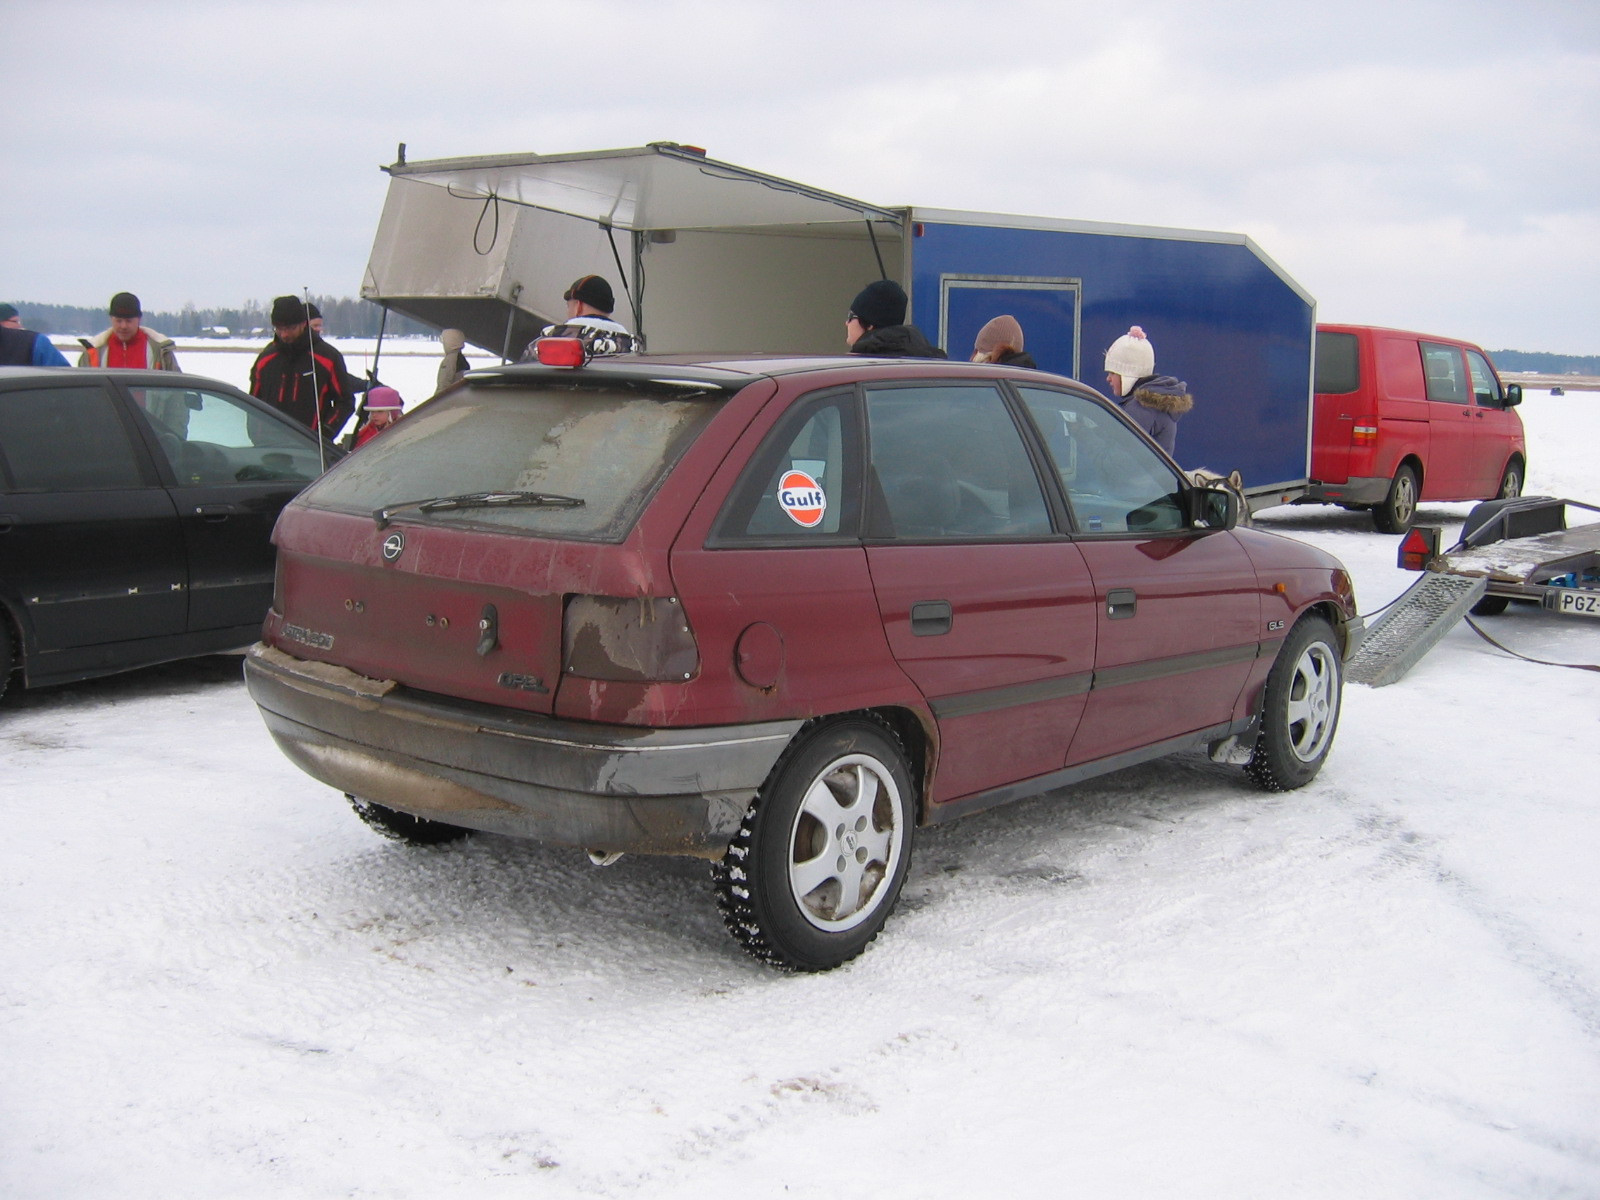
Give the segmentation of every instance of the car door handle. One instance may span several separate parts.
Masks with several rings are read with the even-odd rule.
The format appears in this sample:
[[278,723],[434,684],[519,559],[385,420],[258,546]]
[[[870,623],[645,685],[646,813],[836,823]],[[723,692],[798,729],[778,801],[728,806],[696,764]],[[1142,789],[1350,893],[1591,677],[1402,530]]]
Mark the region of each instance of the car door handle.
[[208,521],[217,522],[226,520],[229,516],[238,514],[241,510],[236,505],[225,503],[205,504],[195,506],[193,513]]
[[953,623],[953,612],[951,604],[947,601],[926,601],[913,604],[910,611],[911,634],[916,637],[941,635],[949,632]]
[[1136,615],[1137,598],[1135,589],[1110,589],[1106,596],[1106,616],[1111,620],[1131,618]]

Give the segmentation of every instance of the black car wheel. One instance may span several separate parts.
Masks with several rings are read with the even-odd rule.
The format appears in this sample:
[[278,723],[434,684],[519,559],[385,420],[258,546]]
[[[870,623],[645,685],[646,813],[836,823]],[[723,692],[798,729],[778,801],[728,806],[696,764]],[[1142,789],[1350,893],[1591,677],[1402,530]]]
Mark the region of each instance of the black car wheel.
[[1308,615],[1296,623],[1282,646],[1268,676],[1260,730],[1253,754],[1245,769],[1257,785],[1267,791],[1284,791],[1302,787],[1315,777],[1331,749],[1342,700],[1342,662],[1335,633],[1326,620]]
[[458,840],[468,835],[472,830],[450,824],[417,817],[347,794],[346,798],[362,821],[384,837],[417,846],[438,845]]
[[6,615],[0,610],[0,697],[4,697],[10,684],[12,675],[17,666],[14,644]]
[[904,751],[888,727],[864,717],[820,726],[793,745],[775,767],[712,877],[729,932],[754,956],[793,971],[829,970],[859,955],[882,928],[900,892],[910,861],[914,819],[914,795]]
[[1410,527],[1414,518],[1419,495],[1419,482],[1415,469],[1407,464],[1399,466],[1393,479],[1387,497],[1373,508],[1373,522],[1378,531],[1391,534],[1405,533]]

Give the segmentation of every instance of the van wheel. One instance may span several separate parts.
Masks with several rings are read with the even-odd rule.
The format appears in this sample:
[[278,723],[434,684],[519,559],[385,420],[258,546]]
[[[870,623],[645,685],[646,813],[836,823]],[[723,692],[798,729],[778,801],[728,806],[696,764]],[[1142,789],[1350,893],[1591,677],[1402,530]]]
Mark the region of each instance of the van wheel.
[[1415,469],[1408,464],[1403,464],[1397,470],[1386,498],[1373,508],[1373,522],[1378,531],[1391,534],[1401,534],[1409,529],[1415,516],[1419,493],[1418,479]]
[[914,812],[913,791],[904,749],[886,725],[863,717],[822,725],[786,751],[762,788],[722,860],[713,867],[713,883],[726,926],[748,953],[773,965],[796,971],[826,971],[858,956],[882,929],[898,897],[910,862]]
[[1267,679],[1261,726],[1251,760],[1244,768],[1255,783],[1266,791],[1284,791],[1302,787],[1316,776],[1331,749],[1342,701],[1342,663],[1333,628],[1322,617],[1306,616],[1295,625],[1282,646]]
[[1495,498],[1504,499],[1516,498],[1522,494],[1523,482],[1523,467],[1519,460],[1513,459],[1507,464]]
[[468,835],[472,830],[450,824],[421,818],[368,801],[347,793],[346,798],[362,821],[384,837],[412,845],[422,846],[443,844],[458,840]]

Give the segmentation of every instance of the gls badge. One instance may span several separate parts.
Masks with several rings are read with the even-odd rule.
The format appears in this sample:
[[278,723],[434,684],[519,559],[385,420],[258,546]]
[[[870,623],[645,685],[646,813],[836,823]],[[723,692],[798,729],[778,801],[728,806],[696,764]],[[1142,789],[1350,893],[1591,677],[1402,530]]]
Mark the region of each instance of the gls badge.
[[391,563],[399,557],[405,547],[405,539],[402,532],[396,531],[388,536],[382,544],[381,551],[383,558]]

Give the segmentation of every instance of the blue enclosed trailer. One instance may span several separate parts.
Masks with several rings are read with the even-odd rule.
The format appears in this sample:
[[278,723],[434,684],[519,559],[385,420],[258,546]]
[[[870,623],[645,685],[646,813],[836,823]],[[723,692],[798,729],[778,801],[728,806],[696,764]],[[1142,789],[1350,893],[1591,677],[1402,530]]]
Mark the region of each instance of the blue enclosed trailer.
[[1243,235],[934,209],[879,206],[714,160],[690,148],[660,143],[642,148],[557,155],[511,155],[392,163],[390,187],[362,294],[419,320],[464,329],[473,344],[514,359],[542,325],[562,315],[561,294],[575,276],[595,271],[619,284],[617,317],[644,336],[651,352],[840,353],[847,306],[859,287],[881,275],[898,280],[911,296],[910,320],[955,359],[969,358],[977,330],[995,314],[1015,315],[1040,367],[1103,387],[1103,352],[1133,324],[1143,327],[1156,351],[1157,370],[1188,382],[1196,407],[1180,422],[1176,457],[1185,466],[1238,471],[1256,503],[1294,498],[1305,485],[1309,465],[1314,305],[1308,294]]

